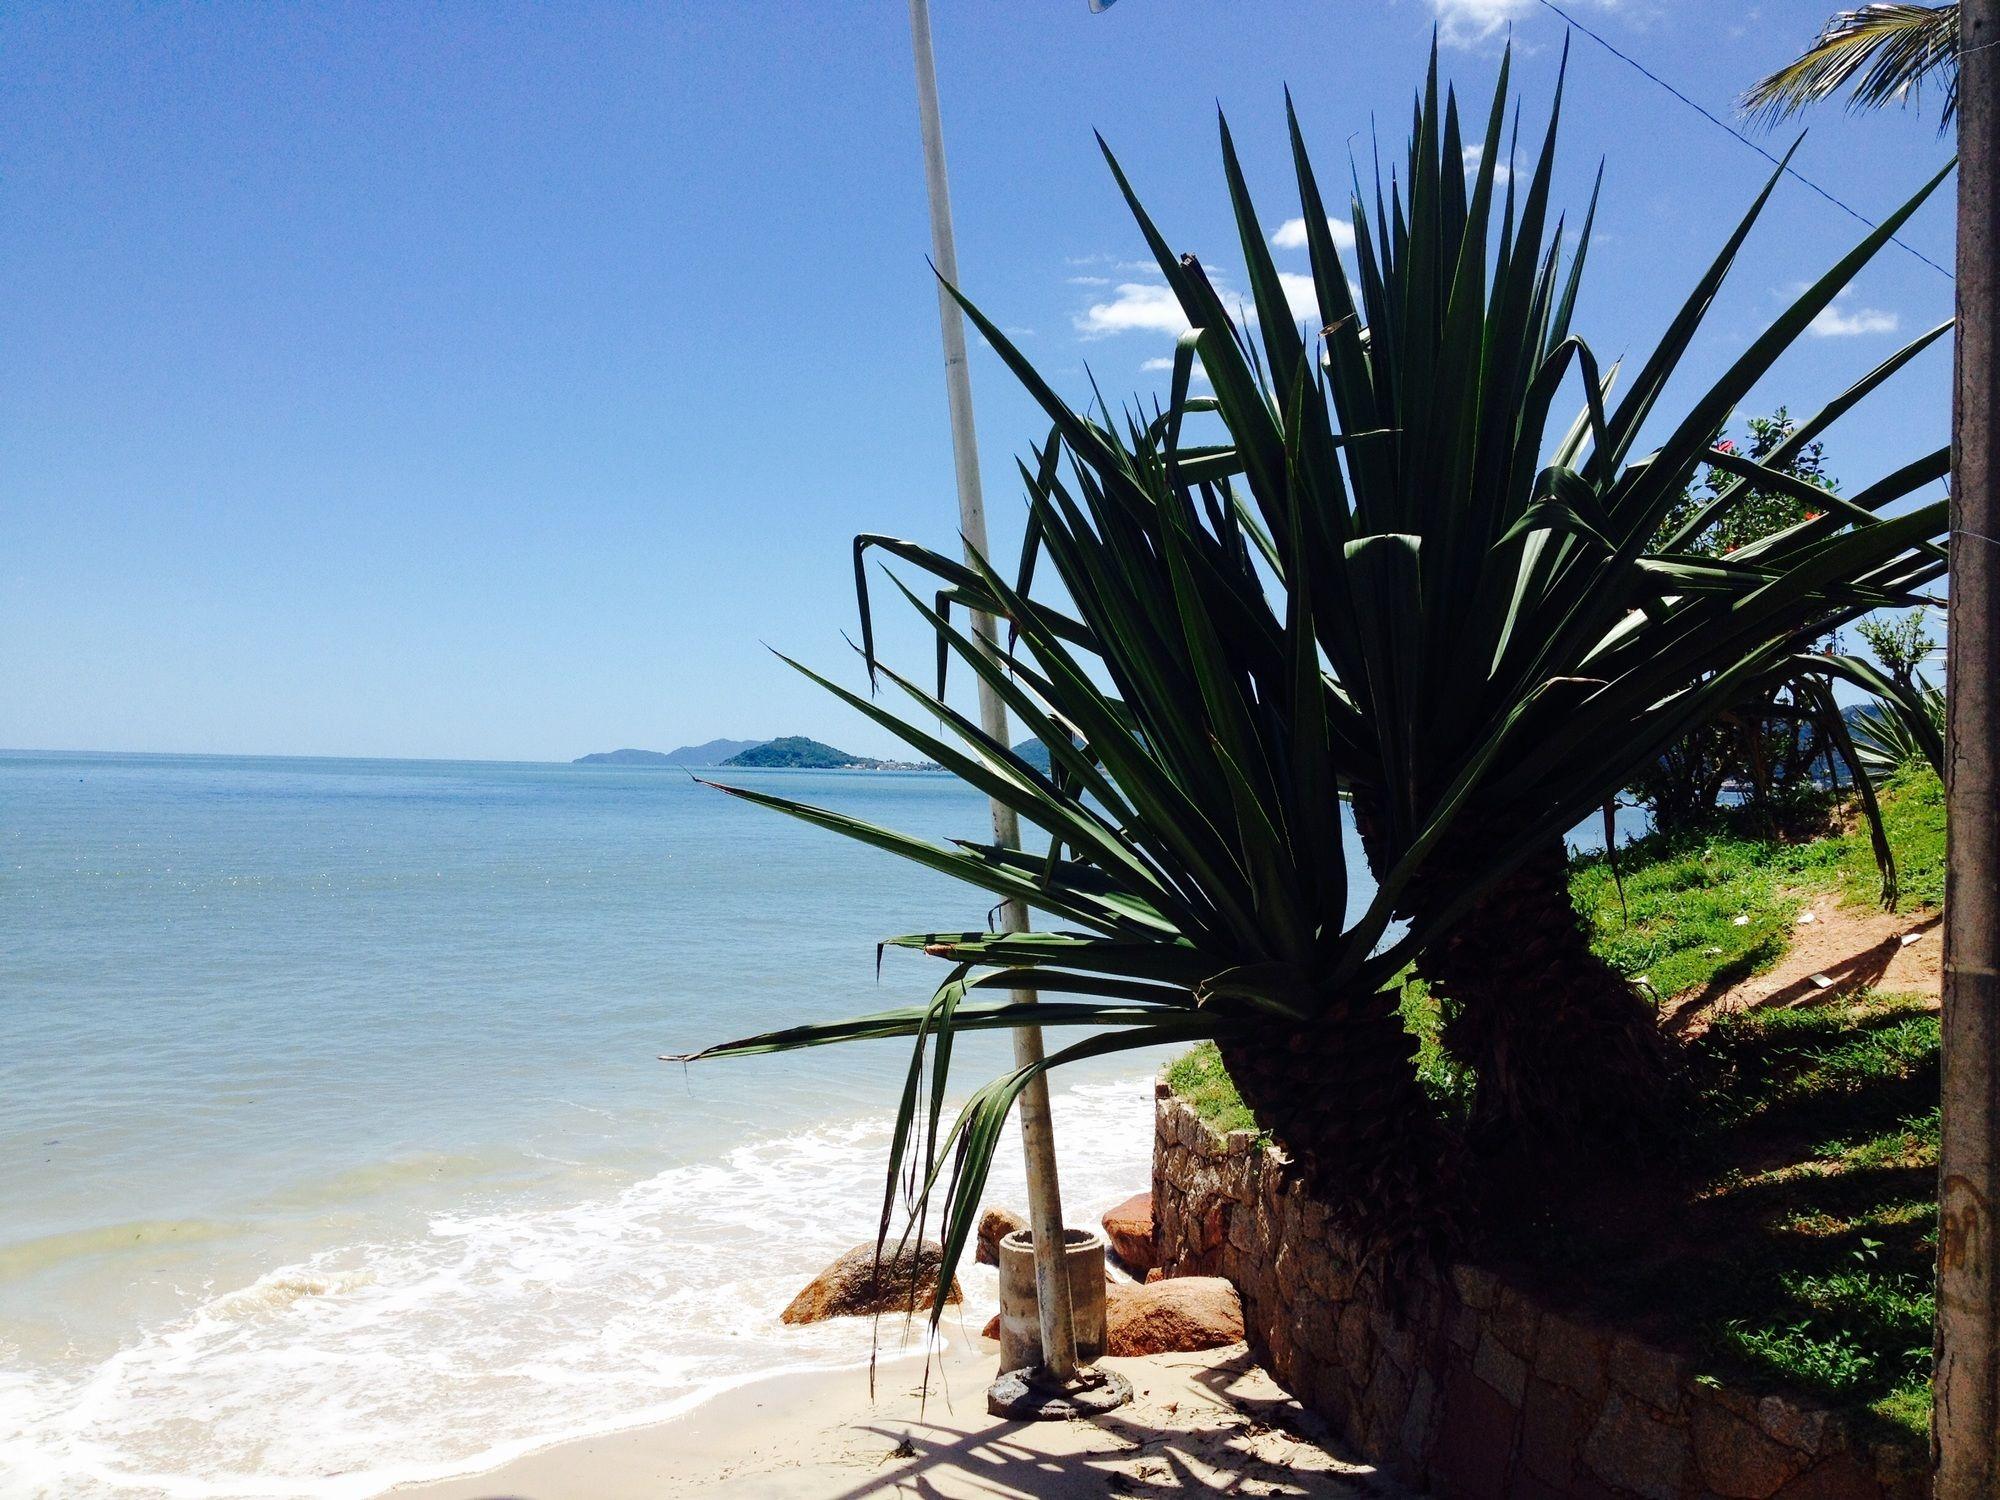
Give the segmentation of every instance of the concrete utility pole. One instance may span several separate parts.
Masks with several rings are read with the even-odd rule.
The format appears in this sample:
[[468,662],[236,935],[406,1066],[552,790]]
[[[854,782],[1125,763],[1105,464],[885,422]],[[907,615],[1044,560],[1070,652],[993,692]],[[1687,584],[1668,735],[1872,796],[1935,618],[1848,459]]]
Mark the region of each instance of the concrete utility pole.
[[1956,374],[1951,510],[1951,569],[1947,669],[1948,710],[1946,779],[1948,855],[1943,992],[1943,1099],[1934,1428],[1934,1500],[1990,1500],[2000,1493],[2000,1280],[1996,1280],[1995,1204],[2000,1204],[2000,684],[1995,681],[1995,647],[2000,634],[2000,407],[1993,376],[2000,321],[1996,265],[2000,228],[2000,0],[1965,0],[1960,9]]
[[[1026,1087],[1018,1103],[1025,1152],[1041,1340],[1047,1374],[1063,1384],[1076,1379],[1077,1362],[1063,1220],[1046,1074]],[[940,283],[938,295],[962,537],[968,554],[989,555],[962,310]],[[959,285],[927,0],[910,0],[909,6],[935,267],[943,280]],[[1007,709],[996,690],[982,678],[978,686],[981,729],[1002,743],[1011,743]],[[1043,1059],[1043,1038],[1038,1026],[1013,1030],[1016,1064],[1025,1067]],[[997,844],[1019,846],[1019,825],[1014,810],[993,799],[990,814]],[[1001,927],[1008,933],[1028,930],[1024,903],[1011,899],[1001,906]],[[971,626],[978,641],[997,654],[997,631],[991,615],[974,613]],[[1035,991],[1015,990],[1011,998],[1018,1003],[1034,1003]]]

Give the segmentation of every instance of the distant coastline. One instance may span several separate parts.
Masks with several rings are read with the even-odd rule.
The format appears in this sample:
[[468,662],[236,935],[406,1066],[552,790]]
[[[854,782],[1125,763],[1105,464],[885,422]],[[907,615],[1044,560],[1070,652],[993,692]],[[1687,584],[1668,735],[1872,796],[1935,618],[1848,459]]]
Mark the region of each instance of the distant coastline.
[[676,768],[783,769],[938,772],[943,768],[933,762],[880,759],[847,752],[805,736],[786,736],[766,741],[718,739],[665,752],[631,748],[592,753],[577,758],[572,764],[629,768]]

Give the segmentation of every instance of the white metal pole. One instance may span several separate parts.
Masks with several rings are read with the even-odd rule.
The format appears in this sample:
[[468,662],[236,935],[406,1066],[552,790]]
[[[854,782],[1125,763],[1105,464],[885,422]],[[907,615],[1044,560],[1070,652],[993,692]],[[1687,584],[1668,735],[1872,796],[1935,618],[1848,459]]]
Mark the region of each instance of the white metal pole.
[[[1046,1074],[1027,1086],[1019,1100],[1035,1255],[1038,1310],[1045,1367],[1058,1381],[1069,1382],[1076,1374],[1076,1356],[1064,1230]],[[962,310],[940,283],[938,294],[961,532],[968,555],[989,553],[981,486]],[[927,0],[909,0],[934,260],[939,276],[956,287],[958,276]],[[997,692],[982,678],[979,685],[980,720],[984,731],[1002,743],[1010,743],[1007,708]],[[1043,1042],[1039,1026],[1013,1031],[1016,1065],[1026,1066],[1042,1060]],[[1018,846],[1019,826],[1014,811],[995,799],[990,810],[996,843]],[[1002,930],[1015,933],[1028,928],[1025,904],[1010,899],[1000,908]],[[997,652],[997,632],[992,616],[976,612],[971,619],[975,636],[987,650]],[[1013,1000],[1034,1003],[1036,992],[1016,989]]]

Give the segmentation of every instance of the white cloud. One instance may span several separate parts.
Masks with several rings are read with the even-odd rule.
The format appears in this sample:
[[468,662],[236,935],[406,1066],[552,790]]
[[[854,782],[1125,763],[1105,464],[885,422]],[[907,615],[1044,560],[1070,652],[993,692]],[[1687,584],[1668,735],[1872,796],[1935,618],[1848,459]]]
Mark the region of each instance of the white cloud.
[[1102,276],[1090,275],[1077,275],[1066,278],[1068,284],[1080,286],[1107,286],[1111,284],[1110,278]]
[[1315,284],[1311,276],[1279,271],[1279,279],[1294,319],[1316,318],[1318,314],[1318,304]]
[[[1143,362],[1140,367],[1143,372],[1154,373],[1170,373],[1174,366],[1174,360],[1170,357],[1156,357]],[[1196,360],[1191,369],[1190,376],[1191,381],[1207,381],[1208,377],[1200,361]]]
[[1807,331],[1817,337],[1849,337],[1895,332],[1900,323],[1898,315],[1892,311],[1865,307],[1844,307],[1837,301],[1818,314],[1809,324]]
[[[1469,174],[1476,173],[1480,165],[1484,144],[1480,143],[1464,147],[1463,154],[1464,170]],[[1511,179],[1511,169],[1505,161],[1496,162],[1494,180],[1496,188],[1503,186]]]
[[1135,331],[1159,332],[1178,337],[1190,326],[1171,290],[1160,283],[1121,283],[1116,286],[1109,301],[1093,303],[1075,320],[1078,331],[1088,337]]
[[[1270,236],[1270,243],[1278,249],[1301,249],[1307,246],[1306,221],[1301,217],[1284,221]],[[1351,223],[1329,217],[1328,228],[1336,247],[1342,250],[1351,250],[1356,242]]]
[[[1110,300],[1094,302],[1073,320],[1078,332],[1089,339],[1127,332],[1154,332],[1179,337],[1191,326],[1172,291],[1164,283],[1118,283]],[[1317,293],[1312,276],[1282,271],[1277,274],[1293,319],[1314,320],[1318,315]],[[1256,309],[1247,297],[1218,276],[1212,279],[1219,297],[1233,316],[1245,325],[1256,322]]]

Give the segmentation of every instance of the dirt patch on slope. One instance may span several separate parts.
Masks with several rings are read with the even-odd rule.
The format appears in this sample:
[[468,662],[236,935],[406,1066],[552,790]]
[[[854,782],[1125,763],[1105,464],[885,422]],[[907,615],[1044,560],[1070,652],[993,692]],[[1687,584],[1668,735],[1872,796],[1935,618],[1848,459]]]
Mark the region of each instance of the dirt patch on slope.
[[1685,1038],[1699,1033],[1719,1015],[1737,1011],[1824,1003],[1868,988],[1937,998],[1941,992],[1942,928],[1937,912],[1895,913],[1856,904],[1839,904],[1834,896],[1821,894],[1803,904],[1787,950],[1771,970],[1727,983],[1713,984],[1676,997],[1667,1003],[1662,1021],[1669,1034]]

